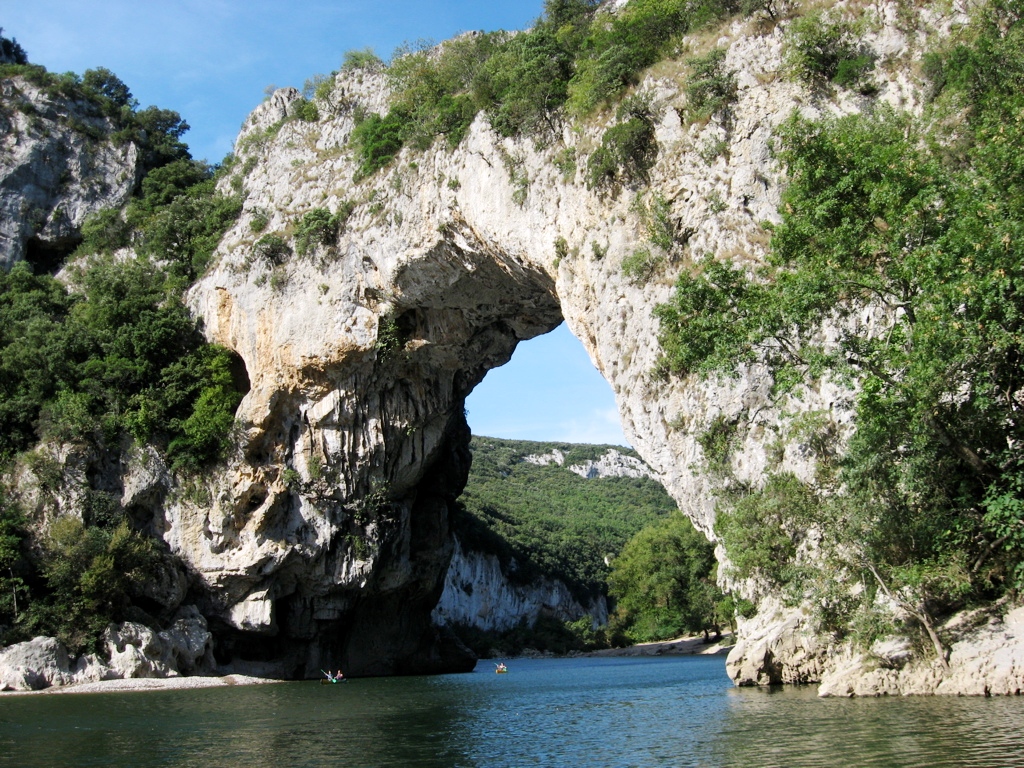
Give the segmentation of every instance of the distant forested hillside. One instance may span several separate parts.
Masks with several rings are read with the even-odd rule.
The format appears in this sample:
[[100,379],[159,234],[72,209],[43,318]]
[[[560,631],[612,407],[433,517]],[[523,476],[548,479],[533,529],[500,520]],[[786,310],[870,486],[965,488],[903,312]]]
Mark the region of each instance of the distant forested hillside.
[[[586,479],[568,469],[571,465],[600,458],[612,449],[636,458],[634,451],[617,446],[580,445],[507,440],[476,436],[472,437],[473,465],[455,526],[458,537],[469,548],[496,554],[510,579],[526,583],[542,574],[563,580],[580,598],[605,592],[609,570],[604,558],[617,555],[634,534],[677,507],[661,485],[650,478],[608,477]],[[556,449],[565,455],[564,464],[543,466],[525,461],[523,457],[547,454]]]

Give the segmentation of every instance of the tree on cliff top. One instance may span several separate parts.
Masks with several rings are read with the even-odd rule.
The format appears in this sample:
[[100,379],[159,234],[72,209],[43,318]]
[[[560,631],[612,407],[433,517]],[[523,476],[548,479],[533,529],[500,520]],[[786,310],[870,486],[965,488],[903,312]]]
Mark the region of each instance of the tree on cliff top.
[[23,65],[28,63],[27,53],[15,38],[7,38],[2,35],[3,29],[4,28],[0,27],[0,64],[8,64]]

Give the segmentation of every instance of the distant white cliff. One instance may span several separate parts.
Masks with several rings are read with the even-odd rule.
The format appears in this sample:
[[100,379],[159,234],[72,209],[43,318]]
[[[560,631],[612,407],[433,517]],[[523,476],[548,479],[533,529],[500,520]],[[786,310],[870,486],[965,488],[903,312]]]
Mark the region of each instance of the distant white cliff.
[[596,626],[608,623],[608,605],[602,596],[585,605],[581,604],[563,582],[545,577],[526,585],[515,585],[503,572],[499,560],[495,555],[472,551],[466,552],[458,541],[446,576],[443,593],[433,613],[433,620],[439,625],[457,624],[470,626],[487,631],[501,631],[509,629],[524,621],[530,626],[541,616],[556,618],[563,621],[573,621],[590,614]]

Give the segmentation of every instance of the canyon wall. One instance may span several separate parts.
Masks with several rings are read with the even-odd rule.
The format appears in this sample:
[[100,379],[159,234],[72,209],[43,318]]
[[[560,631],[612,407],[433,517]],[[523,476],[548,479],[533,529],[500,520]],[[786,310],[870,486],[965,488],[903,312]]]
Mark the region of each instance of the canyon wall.
[[[713,536],[715,493],[698,437],[716,418],[744,419],[748,429],[730,460],[736,479],[756,485],[768,466],[768,443],[786,417],[769,402],[770,377],[757,364],[724,381],[700,382],[656,374],[660,351],[652,309],[670,296],[675,277],[705,253],[741,265],[755,264],[766,255],[766,222],[776,222],[783,179],[772,152],[773,131],[796,110],[807,116],[851,113],[884,104],[915,112],[923,93],[918,64],[925,41],[964,17],[923,8],[909,24],[896,3],[870,3],[864,43],[876,58],[870,97],[858,92],[813,93],[784,74],[783,26],[760,20],[735,22],[713,40],[697,36],[683,42],[692,52],[724,48],[726,70],[734,71],[739,91],[727,118],[687,121],[684,60],[663,62],[649,70],[635,90],[650,96],[656,117],[657,159],[646,185],[609,192],[586,185],[586,162],[613,118],[602,114],[581,125],[558,123],[547,137],[502,138],[480,114],[458,147],[404,148],[387,167],[360,181],[350,139],[359,115],[387,112],[388,79],[375,68],[342,71],[315,121],[294,118],[299,92],[281,89],[251,114],[236,143],[236,161],[221,184],[244,195],[243,215],[220,243],[215,264],[190,292],[189,302],[212,340],[239,353],[252,385],[238,409],[238,450],[222,468],[185,486],[159,467],[122,469],[125,506],[146,506],[150,527],[189,566],[198,605],[219,641],[219,654],[240,667],[257,660],[286,675],[315,675],[320,667],[341,667],[355,675],[471,669],[472,657],[431,621],[455,547],[449,514],[466,478],[469,459],[465,398],[489,370],[507,362],[518,344],[566,322],[613,390],[627,438],[697,527]],[[740,643],[730,660],[731,675],[740,683],[820,680],[841,655],[815,632],[800,610],[762,594],[759,616],[740,625]],[[294,237],[304,215],[317,209],[348,215],[336,239],[300,254]],[[850,391],[828,384],[785,406],[787,411],[828,411],[841,429],[850,427]],[[815,472],[812,451],[793,439],[781,446],[781,469],[810,480]],[[650,242],[650,210],[665,205],[675,243],[665,252]],[[623,270],[623,262],[643,247],[661,257],[643,280]],[[268,249],[268,235],[288,248]]]

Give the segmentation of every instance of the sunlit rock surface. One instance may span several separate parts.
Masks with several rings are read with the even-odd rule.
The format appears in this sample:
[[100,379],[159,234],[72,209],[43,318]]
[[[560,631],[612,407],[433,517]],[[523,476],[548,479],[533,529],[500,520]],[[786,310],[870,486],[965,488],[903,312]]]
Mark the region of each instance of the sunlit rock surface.
[[[772,131],[795,110],[812,115],[851,113],[880,102],[913,112],[923,96],[916,63],[928,33],[944,34],[963,15],[918,9],[920,30],[913,30],[896,2],[865,5],[874,20],[863,40],[877,55],[874,101],[846,91],[825,99],[808,92],[783,74],[783,27],[737,21],[716,40],[740,86],[730,121],[684,122],[686,64],[663,61],[636,88],[653,96],[659,151],[648,189],[604,194],[585,185],[586,159],[599,143],[609,117],[599,116],[578,131],[566,123],[542,140],[501,138],[480,115],[458,148],[404,149],[386,169],[358,183],[350,139],[356,112],[386,112],[387,84],[382,72],[343,72],[319,122],[283,121],[299,93],[279,90],[248,119],[236,146],[237,163],[221,184],[244,193],[244,213],[220,244],[214,265],[188,296],[210,339],[240,354],[251,386],[238,410],[239,449],[225,464],[202,478],[175,478],[153,457],[140,454],[125,467],[107,468],[132,515],[186,563],[190,593],[215,639],[216,663],[289,676],[317,676],[321,667],[344,668],[351,675],[421,673],[472,668],[473,657],[431,620],[455,549],[450,511],[466,480],[470,459],[464,399],[490,369],[508,362],[517,344],[566,323],[613,389],[627,439],[698,528],[712,536],[715,512],[714,483],[704,472],[699,435],[717,418],[750,420],[730,463],[737,480],[756,485],[770,465],[811,481],[814,456],[796,441],[768,449],[785,415],[769,406],[767,375],[754,364],[726,381],[700,383],[655,375],[660,352],[652,309],[670,296],[675,278],[705,252],[746,266],[762,260],[784,181],[772,153]],[[5,134],[0,262],[23,258],[33,237],[41,244],[69,243],[87,210],[123,202],[135,170],[131,147],[99,153],[100,167],[87,172],[70,136],[59,147],[21,127]],[[742,626],[728,667],[738,683],[813,682],[850,663],[844,652],[819,637],[803,616],[762,593],[763,611]],[[645,213],[657,198],[664,201],[680,244],[645,281],[623,275],[622,261],[650,243]],[[305,213],[320,207],[336,213],[352,209],[336,240],[299,256],[293,234]],[[850,392],[827,383],[784,409],[829,411],[841,430],[850,428]],[[81,165],[82,191],[52,192],[51,175]],[[268,259],[256,244],[264,237],[277,236],[293,250]],[[979,663],[965,648],[950,664],[965,670]],[[185,599],[170,578],[159,592],[171,601]],[[575,150],[575,168],[553,162],[567,147]],[[26,203],[42,213],[29,220],[10,213]],[[60,151],[72,154],[56,165],[36,159]]]
[[0,110],[0,268],[9,269],[16,261],[28,260],[44,271],[56,267],[81,240],[80,228],[87,215],[104,208],[119,208],[127,202],[141,173],[139,149],[132,142],[116,143],[110,139],[116,128],[109,119],[98,115],[86,104],[55,95],[19,76],[3,80],[2,101],[11,108]]
[[505,631],[523,622],[530,626],[540,617],[554,618],[561,621],[575,621],[587,615],[598,625],[606,624],[608,617],[607,601],[602,597],[584,603],[577,599],[563,582],[543,577],[526,584],[517,584],[503,571],[498,558],[491,554],[474,551],[466,551],[457,543],[451,563],[446,575],[442,594],[433,614],[434,622],[443,625],[463,625],[486,631]]

